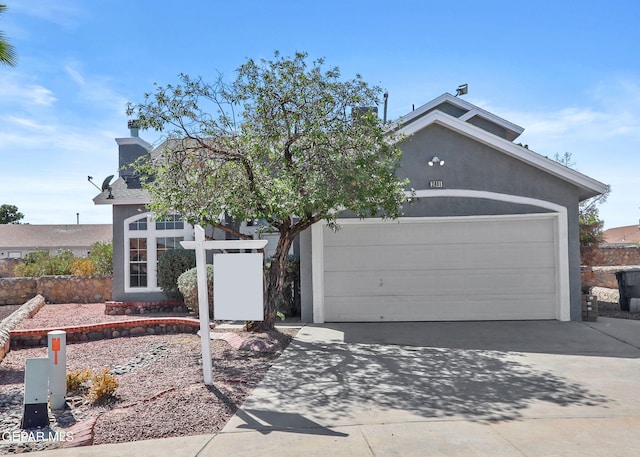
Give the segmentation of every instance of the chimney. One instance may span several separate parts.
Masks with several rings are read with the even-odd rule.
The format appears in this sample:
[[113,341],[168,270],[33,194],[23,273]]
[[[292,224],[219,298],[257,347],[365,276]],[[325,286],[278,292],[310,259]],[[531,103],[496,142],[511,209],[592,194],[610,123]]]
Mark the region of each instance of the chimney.
[[139,130],[138,121],[137,119],[135,120],[129,120],[128,123],[128,127],[130,130],[130,136],[135,138],[139,137]]
[[137,120],[128,120],[128,127],[130,130],[130,137],[122,138],[115,138],[119,148],[119,175],[127,184],[128,188],[141,188],[139,178],[131,165],[139,158],[147,154],[151,149],[151,145],[138,136],[139,126]]
[[372,113],[376,118],[378,115],[378,108],[375,106],[361,106],[357,107],[352,107],[352,114],[351,112],[352,121],[355,123],[361,122],[361,119],[366,115]]

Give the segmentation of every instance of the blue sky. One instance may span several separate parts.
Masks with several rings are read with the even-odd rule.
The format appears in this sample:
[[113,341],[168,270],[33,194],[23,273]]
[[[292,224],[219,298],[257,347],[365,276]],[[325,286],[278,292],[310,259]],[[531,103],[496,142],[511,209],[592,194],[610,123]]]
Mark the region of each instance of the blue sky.
[[[346,79],[360,72],[365,80],[389,91],[389,119],[394,119],[465,82],[470,86],[465,99],[525,128],[518,141],[549,157],[570,152],[578,170],[613,187],[610,198],[599,210],[606,227],[636,224],[640,216],[640,31],[640,3],[634,0],[582,1],[396,1],[239,1],[55,0],[1,0],[9,7],[0,18],[0,26],[16,49],[20,61],[15,68],[0,66],[0,203],[15,204],[25,215],[23,222],[35,224],[75,224],[77,212],[81,223],[111,223],[110,207],[94,206],[91,200],[98,191],[86,180],[90,174],[98,186],[107,175],[117,174],[117,146],[113,138],[128,136],[126,101],[139,102],[155,83],[175,83],[180,72],[213,80],[220,71],[227,79],[246,58],[270,58],[275,49],[286,55],[305,50],[313,57],[325,57],[328,64],[339,66]],[[158,139],[156,132],[141,132],[142,137],[152,143]]]

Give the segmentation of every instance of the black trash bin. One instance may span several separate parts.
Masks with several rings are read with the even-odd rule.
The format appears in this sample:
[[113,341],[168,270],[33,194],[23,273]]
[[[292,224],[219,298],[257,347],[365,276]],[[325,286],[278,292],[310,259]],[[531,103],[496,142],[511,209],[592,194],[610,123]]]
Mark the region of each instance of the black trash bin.
[[618,284],[619,294],[620,296],[619,301],[620,307],[622,311],[630,311],[630,298],[640,298],[640,268],[636,268],[634,269],[622,270],[615,273]]

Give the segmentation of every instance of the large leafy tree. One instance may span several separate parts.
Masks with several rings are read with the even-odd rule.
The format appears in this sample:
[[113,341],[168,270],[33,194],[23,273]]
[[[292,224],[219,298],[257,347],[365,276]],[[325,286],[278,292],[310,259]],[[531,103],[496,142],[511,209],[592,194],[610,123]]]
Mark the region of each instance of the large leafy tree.
[[0,224],[19,224],[19,221],[25,217],[20,211],[19,213],[17,206],[8,204],[4,204],[0,206]]
[[287,254],[296,235],[322,219],[336,229],[338,211],[347,210],[360,217],[377,216],[393,218],[398,216],[404,197],[405,182],[399,182],[396,173],[401,153],[377,116],[368,111],[353,108],[377,105],[382,89],[368,85],[358,74],[351,80],[342,80],[338,67],[326,68],[323,59],[309,61],[306,52],[285,58],[276,51],[273,60],[248,60],[236,70],[236,79],[228,85],[220,75],[212,84],[182,74],[179,85],[156,86],[155,92],[146,94],[143,103],[128,106],[128,115],[137,117],[141,128],[162,131],[164,141],[159,153],[135,165],[152,197],[151,209],[160,215],[176,210],[192,223],[209,224],[239,238],[249,238],[236,230],[238,221],[264,221],[281,234],[266,282],[265,319],[256,329],[273,329],[278,305],[282,299]]
[[[10,44],[2,31],[0,31],[0,63],[6,65],[11,66],[15,66],[17,63],[17,56],[14,47]],[[6,5],[0,4],[0,14],[6,10]]]

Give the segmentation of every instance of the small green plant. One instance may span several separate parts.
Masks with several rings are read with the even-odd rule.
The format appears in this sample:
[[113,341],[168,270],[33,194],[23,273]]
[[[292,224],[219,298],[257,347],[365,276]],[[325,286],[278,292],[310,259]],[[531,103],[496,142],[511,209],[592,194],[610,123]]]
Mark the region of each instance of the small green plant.
[[88,398],[91,403],[95,403],[102,399],[113,396],[119,384],[115,376],[109,374],[109,369],[107,367],[99,373],[95,374],[91,377],[91,385],[89,388]]
[[[199,317],[198,293],[197,282],[197,268],[192,268],[181,274],[178,278],[177,285],[184,298],[185,305]],[[209,304],[209,311],[210,317],[213,317],[213,265],[207,264],[207,271],[208,292]]]
[[27,277],[39,277],[45,275],[67,275],[71,274],[71,268],[73,263],[76,258],[72,252],[68,250],[62,250],[54,255],[50,255],[49,251],[41,250],[27,254],[23,262],[15,267],[14,271],[16,276]]
[[113,274],[113,244],[110,242],[97,242],[91,245],[91,250],[87,258],[93,266],[95,273],[98,274],[108,275]]
[[67,390],[73,392],[79,392],[86,389],[86,383],[91,377],[92,371],[88,369],[86,370],[77,370],[71,371],[66,374],[66,380]]
[[157,276],[158,284],[163,291],[169,298],[177,300],[183,300],[184,298],[178,287],[177,281],[180,275],[186,271],[195,267],[195,250],[174,249],[166,252],[159,258],[157,272]]

